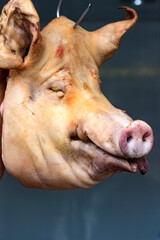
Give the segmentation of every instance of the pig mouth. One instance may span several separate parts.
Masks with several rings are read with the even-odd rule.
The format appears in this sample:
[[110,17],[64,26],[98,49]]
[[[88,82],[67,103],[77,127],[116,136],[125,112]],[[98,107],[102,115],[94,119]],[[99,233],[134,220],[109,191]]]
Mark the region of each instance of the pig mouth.
[[97,146],[97,144],[87,136],[83,139],[79,138],[77,135],[73,137],[71,137],[71,144],[73,148],[77,156],[77,154],[82,157],[88,159],[90,165],[92,169],[94,174],[93,174],[95,179],[99,178],[104,179],[102,178],[107,178],[117,173],[119,173],[124,171],[132,173],[136,173],[139,168],[141,174],[144,175],[148,170],[148,161],[146,157],[146,156],[139,158],[134,159],[130,159],[116,155],[114,155]]

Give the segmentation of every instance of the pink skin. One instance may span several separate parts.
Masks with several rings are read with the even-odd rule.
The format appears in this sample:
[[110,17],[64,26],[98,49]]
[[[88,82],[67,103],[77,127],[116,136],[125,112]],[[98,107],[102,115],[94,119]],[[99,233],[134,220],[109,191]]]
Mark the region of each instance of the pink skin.
[[128,125],[127,129],[123,132],[121,137],[120,140],[120,146],[121,150],[126,157],[129,158],[139,158],[145,155],[151,150],[153,143],[153,134],[152,130],[148,124],[143,121],[137,120]]

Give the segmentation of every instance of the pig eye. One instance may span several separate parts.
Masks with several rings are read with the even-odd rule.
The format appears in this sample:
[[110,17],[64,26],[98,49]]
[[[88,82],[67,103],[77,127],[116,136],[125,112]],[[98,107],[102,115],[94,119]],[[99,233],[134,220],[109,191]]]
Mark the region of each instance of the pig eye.
[[47,89],[51,92],[49,93],[51,93],[55,95],[56,97],[63,98],[64,96],[64,92],[60,89],[54,89],[51,87]]

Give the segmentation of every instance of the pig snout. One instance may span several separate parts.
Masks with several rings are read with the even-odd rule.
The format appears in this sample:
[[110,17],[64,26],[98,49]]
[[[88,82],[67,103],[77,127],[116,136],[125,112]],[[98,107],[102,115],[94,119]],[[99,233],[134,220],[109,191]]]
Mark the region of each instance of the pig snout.
[[146,155],[150,152],[151,149],[153,144],[153,133],[151,127],[146,123],[144,121],[136,120],[129,124],[128,126],[123,132],[120,139],[120,148],[125,157],[130,158],[139,158]]

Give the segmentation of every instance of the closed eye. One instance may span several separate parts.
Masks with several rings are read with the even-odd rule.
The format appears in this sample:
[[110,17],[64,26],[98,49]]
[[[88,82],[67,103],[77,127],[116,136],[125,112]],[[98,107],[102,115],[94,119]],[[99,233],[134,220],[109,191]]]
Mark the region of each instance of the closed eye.
[[61,89],[54,89],[51,87],[47,89],[54,94],[56,96],[60,98],[63,98],[65,94],[64,93]]

